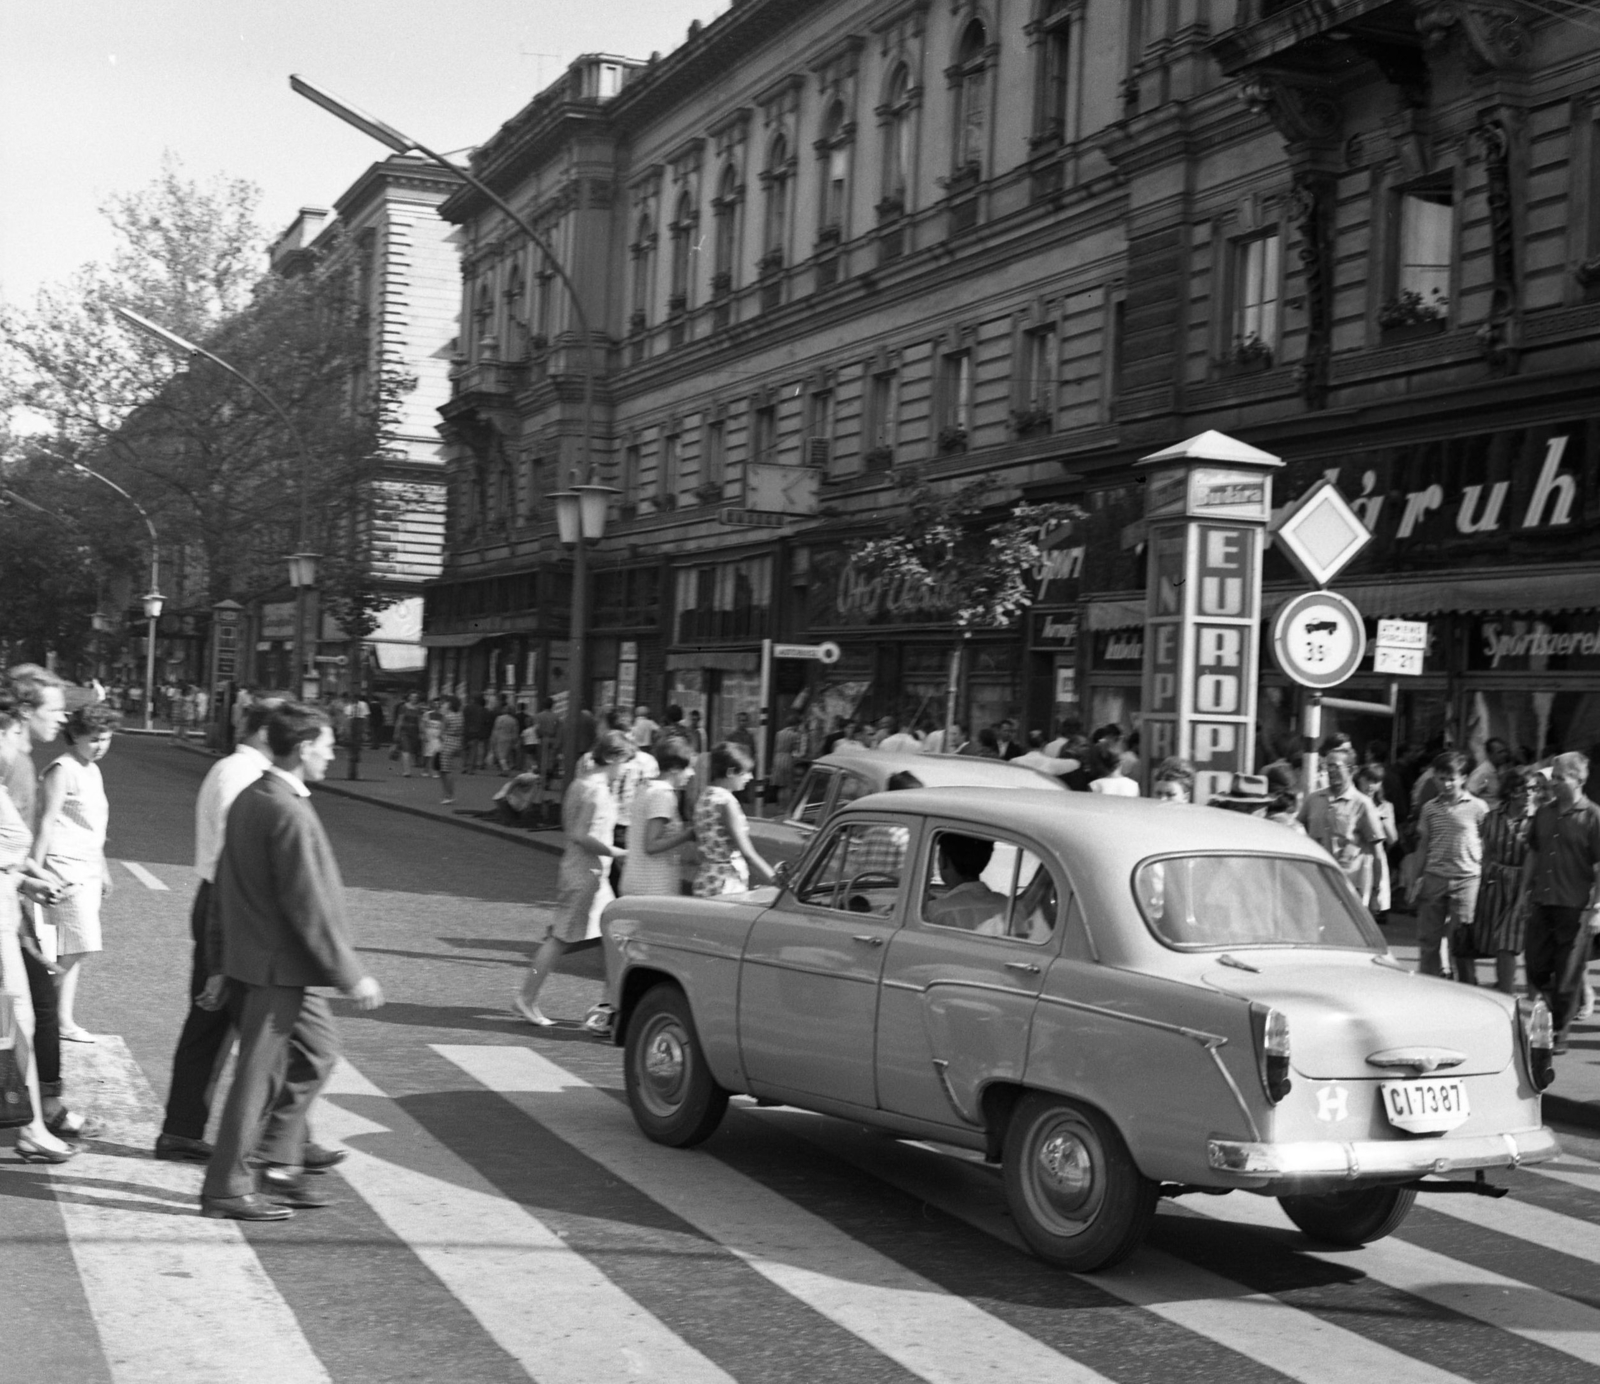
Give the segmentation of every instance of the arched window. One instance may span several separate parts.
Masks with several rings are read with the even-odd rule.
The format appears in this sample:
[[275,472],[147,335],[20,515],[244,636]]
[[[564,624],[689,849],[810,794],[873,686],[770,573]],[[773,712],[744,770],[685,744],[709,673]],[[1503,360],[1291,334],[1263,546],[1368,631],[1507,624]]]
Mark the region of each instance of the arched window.
[[643,214],[639,219],[635,241],[631,248],[633,259],[632,290],[632,313],[634,324],[640,327],[648,325],[651,283],[652,257],[655,238],[652,223],[648,214]]
[[689,192],[685,191],[679,199],[675,218],[672,224],[671,297],[669,307],[676,311],[687,308],[694,224],[694,206]]
[[788,203],[789,157],[787,141],[780,134],[771,143],[764,178],[766,185],[766,198],[764,222],[764,249],[767,256],[777,255],[781,264],[785,248],[788,217]]
[[895,211],[907,210],[912,159],[912,105],[909,70],[902,64],[896,68],[889,82],[884,127],[884,198],[897,205]]
[[835,101],[829,110],[823,125],[821,224],[823,229],[843,233],[848,202],[849,152],[845,108],[842,101]]
[[713,291],[729,291],[732,286],[732,275],[737,247],[737,219],[739,196],[738,175],[731,163],[724,170],[719,181],[718,193],[715,203],[715,217],[713,259]]
[[982,176],[986,152],[987,80],[988,34],[981,20],[975,18],[968,23],[961,37],[953,79],[956,94],[954,168],[957,173],[968,171]]
[[1068,137],[1069,123],[1071,18],[1072,10],[1068,0],[1043,0],[1039,10],[1040,54],[1037,133],[1040,140],[1064,140]]

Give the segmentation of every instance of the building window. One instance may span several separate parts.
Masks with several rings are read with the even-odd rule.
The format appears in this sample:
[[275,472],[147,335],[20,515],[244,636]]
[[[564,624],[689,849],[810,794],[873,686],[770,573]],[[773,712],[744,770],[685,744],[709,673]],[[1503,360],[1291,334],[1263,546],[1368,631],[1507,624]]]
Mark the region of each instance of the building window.
[[773,405],[765,405],[755,408],[752,421],[751,459],[758,463],[771,463],[776,460],[777,442],[777,408]]
[[480,281],[476,291],[473,316],[474,328],[474,340],[473,344],[475,353],[481,353],[483,343],[493,331],[493,307],[490,283],[487,277]]
[[1067,140],[1069,129],[1071,14],[1068,0],[1044,0],[1040,22],[1040,52],[1039,97],[1036,143],[1057,143]]
[[890,370],[871,374],[868,383],[864,422],[864,470],[885,470],[892,464],[896,435],[897,372]]
[[713,295],[729,293],[733,286],[733,276],[737,247],[737,217],[739,201],[738,175],[730,164],[723,172],[719,184],[718,195],[714,204]]
[[1447,183],[1433,182],[1399,190],[1398,199],[1395,298],[1385,307],[1385,317],[1401,319],[1382,322],[1386,326],[1412,325],[1423,322],[1447,322],[1449,314],[1454,226],[1453,187]]
[[536,275],[535,310],[532,328],[535,339],[534,344],[537,349],[543,349],[548,346],[552,335],[552,302],[555,290],[555,275],[548,261],[544,261]]
[[1275,232],[1233,243],[1232,291],[1233,300],[1231,356],[1246,364],[1246,358],[1271,359],[1278,345],[1281,236]]
[[709,500],[719,498],[726,472],[725,458],[726,426],[722,419],[707,422],[704,430],[701,475],[701,487],[715,490],[716,494],[701,497]]
[[808,417],[808,431],[806,464],[825,469],[830,465],[835,428],[835,393],[830,387],[813,391],[810,397]]
[[768,555],[713,565],[679,568],[676,574],[677,639],[682,642],[712,639],[736,639],[763,638],[769,633],[769,615],[772,597],[772,559]]
[[626,447],[623,453],[621,483],[622,494],[621,503],[630,507],[638,502],[641,462],[641,448],[635,444]]
[[768,267],[782,267],[785,256],[788,216],[789,157],[787,141],[780,135],[772,141],[763,180],[766,186],[763,240],[764,264]]
[[972,377],[972,361],[969,349],[944,354],[940,358],[938,413],[939,428],[938,443],[941,451],[963,450],[966,446],[970,435],[970,401]]
[[842,237],[845,228],[848,198],[849,153],[844,104],[835,100],[829,111],[823,127],[821,229],[825,237],[830,232],[837,238]]
[[956,65],[951,74],[955,95],[954,122],[955,142],[953,168],[957,175],[982,176],[986,152],[988,37],[984,23],[974,18],[964,29],[958,49]]
[[881,217],[900,215],[908,209],[912,156],[912,123],[913,109],[909,71],[903,64],[896,68],[890,79],[884,112],[883,190],[884,202],[879,208]]
[[663,508],[671,508],[676,504],[679,472],[679,437],[675,432],[663,436],[661,455],[657,478],[657,495],[658,505]]
[[680,312],[687,309],[691,276],[691,260],[695,227],[694,206],[690,195],[686,190],[678,200],[676,216],[671,228],[672,246],[669,312]]
[[1021,435],[1050,430],[1054,420],[1058,363],[1058,338],[1054,324],[1023,332],[1021,340],[1022,355],[1017,404],[1016,431]]
[[636,240],[631,249],[633,260],[632,291],[632,323],[637,328],[648,326],[651,289],[651,272],[655,237],[650,217],[646,215],[641,217],[638,223]]
[[529,332],[526,314],[526,298],[523,274],[520,264],[513,264],[509,273],[505,294],[506,314],[505,355],[508,360],[521,360],[525,358],[529,343]]

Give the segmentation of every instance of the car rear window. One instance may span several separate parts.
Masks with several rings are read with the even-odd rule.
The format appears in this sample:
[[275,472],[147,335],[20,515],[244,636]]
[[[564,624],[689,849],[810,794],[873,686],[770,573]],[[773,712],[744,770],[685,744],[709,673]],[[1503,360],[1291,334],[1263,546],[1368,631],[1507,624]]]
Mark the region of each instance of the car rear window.
[[1328,947],[1383,950],[1385,944],[1373,921],[1334,867],[1303,858],[1221,853],[1167,857],[1145,862],[1135,870],[1133,882],[1136,901],[1149,927],[1163,944],[1182,950],[1260,946]]

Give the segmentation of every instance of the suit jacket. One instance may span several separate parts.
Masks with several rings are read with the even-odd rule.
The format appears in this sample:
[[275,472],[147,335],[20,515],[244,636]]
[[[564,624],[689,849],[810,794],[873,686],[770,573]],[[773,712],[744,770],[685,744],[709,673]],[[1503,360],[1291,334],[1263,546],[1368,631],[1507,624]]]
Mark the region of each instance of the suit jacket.
[[219,859],[209,928],[220,928],[220,970],[229,977],[252,985],[352,987],[364,974],[350,943],[341,877],[325,832],[311,804],[278,775],[269,772],[239,794],[229,812],[223,851]]

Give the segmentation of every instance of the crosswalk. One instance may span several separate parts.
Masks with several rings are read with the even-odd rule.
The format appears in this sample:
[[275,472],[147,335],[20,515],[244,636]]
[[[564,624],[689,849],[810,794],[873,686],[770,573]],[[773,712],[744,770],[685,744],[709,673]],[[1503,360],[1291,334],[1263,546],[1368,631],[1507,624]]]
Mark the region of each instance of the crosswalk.
[[[924,1381],[935,1384],[1200,1380],[1413,1384],[1520,1379],[1600,1382],[1600,1166],[1569,1155],[1552,1168],[1514,1174],[1511,1198],[1426,1197],[1400,1234],[1356,1252],[1320,1250],[1291,1229],[1274,1202],[1239,1195],[1164,1203],[1148,1246],[1114,1273],[1083,1277],[1054,1272],[1024,1254],[991,1169],[974,1158],[887,1139],[842,1121],[737,1103],[723,1131],[702,1151],[665,1150],[643,1140],[594,1050],[551,1041],[416,1044],[405,1078],[389,1067],[340,1064],[313,1117],[319,1139],[352,1151],[334,1176],[335,1206],[268,1227],[198,1218],[199,1168],[149,1159],[161,1112],[148,1082],[122,1040],[105,1036],[78,1055],[74,1081],[105,1126],[84,1154],[57,1169],[0,1161],[0,1267],[60,1255],[82,1295],[60,1294],[52,1330],[95,1342],[99,1369],[81,1375],[120,1384],[536,1379],[540,1384]],[[15,1379],[47,1376],[27,1368],[29,1343],[0,1328]],[[59,1244],[46,1244],[44,1211],[58,1217]]]

